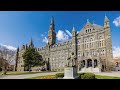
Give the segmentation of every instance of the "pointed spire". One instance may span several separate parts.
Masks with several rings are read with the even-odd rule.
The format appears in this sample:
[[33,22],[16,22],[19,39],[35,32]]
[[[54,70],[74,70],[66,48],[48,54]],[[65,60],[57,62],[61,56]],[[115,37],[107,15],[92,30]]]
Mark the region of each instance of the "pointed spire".
[[87,24],[90,23],[88,18],[87,20]]
[[105,13],[105,17],[104,21],[109,21],[108,17],[107,17]]
[[54,17],[52,16],[50,24],[50,30],[55,30],[54,19]]
[[33,40],[32,42],[32,38],[31,36],[30,45],[30,46],[34,47]]
[[32,45],[33,44],[32,37],[31,38],[30,45]]
[[51,23],[49,24],[54,25],[54,17],[52,15],[51,22]]
[[73,28],[72,31],[75,31],[75,28],[73,24]]

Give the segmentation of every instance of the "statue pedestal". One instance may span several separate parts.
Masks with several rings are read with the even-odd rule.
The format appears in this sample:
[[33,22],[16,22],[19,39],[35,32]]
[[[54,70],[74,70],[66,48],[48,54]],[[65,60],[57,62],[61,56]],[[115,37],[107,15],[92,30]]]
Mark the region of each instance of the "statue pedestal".
[[64,70],[64,75],[63,79],[77,79],[78,78],[77,73],[77,68],[73,67],[65,67]]

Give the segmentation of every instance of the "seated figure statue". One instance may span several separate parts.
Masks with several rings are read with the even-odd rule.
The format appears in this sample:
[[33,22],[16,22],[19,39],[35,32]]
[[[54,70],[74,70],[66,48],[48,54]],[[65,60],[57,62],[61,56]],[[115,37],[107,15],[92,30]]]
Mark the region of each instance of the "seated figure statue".
[[72,67],[76,66],[76,57],[73,52],[72,52],[70,56],[70,57],[67,58],[66,63],[67,68],[68,67]]

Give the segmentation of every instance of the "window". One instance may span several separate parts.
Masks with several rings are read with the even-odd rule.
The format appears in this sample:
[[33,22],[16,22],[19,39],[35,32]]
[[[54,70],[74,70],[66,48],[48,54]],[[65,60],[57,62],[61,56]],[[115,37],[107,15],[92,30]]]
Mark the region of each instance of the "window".
[[104,46],[104,41],[102,41],[102,46]]
[[88,31],[89,33],[89,28]]
[[101,40],[100,42],[100,48],[101,46]]
[[87,34],[87,29],[86,32]]
[[91,33],[91,28],[90,31]]

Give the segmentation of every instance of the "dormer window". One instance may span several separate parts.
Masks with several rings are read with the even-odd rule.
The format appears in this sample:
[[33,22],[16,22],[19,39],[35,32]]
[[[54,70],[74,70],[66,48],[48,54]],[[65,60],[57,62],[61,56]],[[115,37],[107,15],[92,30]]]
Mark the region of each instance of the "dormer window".
[[89,33],[89,28],[88,31]]
[[91,33],[91,28],[90,31]]

